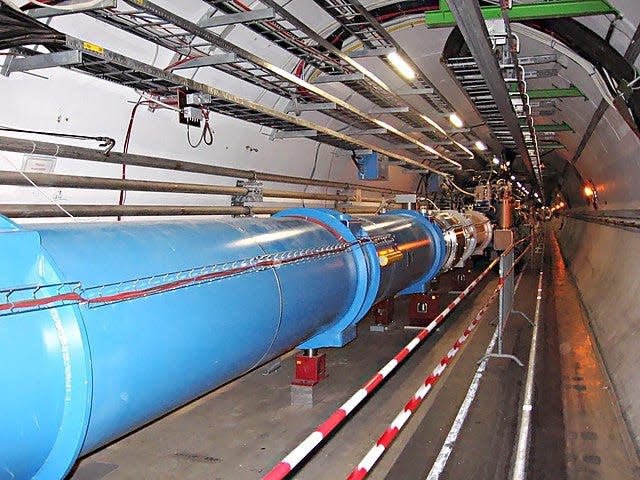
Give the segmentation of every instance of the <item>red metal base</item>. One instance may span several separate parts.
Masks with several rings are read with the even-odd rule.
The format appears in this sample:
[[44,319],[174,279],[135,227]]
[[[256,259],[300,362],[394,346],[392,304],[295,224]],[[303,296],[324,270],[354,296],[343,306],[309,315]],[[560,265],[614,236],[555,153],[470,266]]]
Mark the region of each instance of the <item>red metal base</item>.
[[295,378],[292,382],[292,385],[313,386],[326,377],[326,354],[320,354],[315,356],[297,355],[295,361]]
[[451,290],[456,291],[463,291],[468,285],[472,278],[473,267],[473,263],[472,259],[467,259],[463,267],[454,268],[451,273],[452,274],[451,285]]
[[393,298],[390,298],[377,303],[371,310],[370,314],[373,320],[376,325],[380,325],[387,326],[391,324],[393,320],[395,303]]
[[410,299],[408,317],[411,322],[419,326],[426,326],[430,323],[437,317],[441,310],[440,305],[440,294],[433,292],[428,293],[418,294],[413,294]]

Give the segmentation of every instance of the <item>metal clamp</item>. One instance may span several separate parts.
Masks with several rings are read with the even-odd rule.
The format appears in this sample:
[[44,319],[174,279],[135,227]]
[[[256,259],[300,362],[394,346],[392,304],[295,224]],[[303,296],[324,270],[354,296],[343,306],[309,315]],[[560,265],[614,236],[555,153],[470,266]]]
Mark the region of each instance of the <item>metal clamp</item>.
[[235,186],[247,189],[247,193],[232,196],[231,201],[231,206],[245,206],[245,203],[250,202],[263,202],[263,183],[255,180],[238,180]]

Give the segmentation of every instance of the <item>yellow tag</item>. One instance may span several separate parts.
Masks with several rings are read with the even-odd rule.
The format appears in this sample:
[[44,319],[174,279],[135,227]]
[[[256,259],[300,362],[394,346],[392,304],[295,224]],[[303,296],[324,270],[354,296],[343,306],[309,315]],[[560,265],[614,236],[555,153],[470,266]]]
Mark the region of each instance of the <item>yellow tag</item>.
[[98,45],[87,42],[83,42],[83,47],[85,50],[94,52],[99,54],[103,54],[104,52],[104,48]]

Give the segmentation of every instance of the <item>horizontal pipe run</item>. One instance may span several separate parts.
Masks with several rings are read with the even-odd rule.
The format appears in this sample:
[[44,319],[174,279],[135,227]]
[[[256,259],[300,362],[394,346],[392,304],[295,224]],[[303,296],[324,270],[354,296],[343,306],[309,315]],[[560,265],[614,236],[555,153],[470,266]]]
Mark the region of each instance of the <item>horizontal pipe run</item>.
[[[250,192],[248,188],[219,185],[184,183],[95,177],[38,173],[29,173],[28,177],[38,186],[45,187],[115,190],[179,193],[226,195],[244,195]],[[384,198],[363,197],[359,199],[354,196],[270,189],[262,189],[263,197],[274,198],[310,200],[326,200],[342,202],[356,201],[368,203],[380,203]],[[18,172],[0,171],[0,185],[33,186],[25,176]]]
[[328,436],[338,425],[342,424],[352,411],[377,389],[384,379],[388,377],[421,342],[425,340],[428,336],[448,315],[480,282],[495,266],[498,262],[500,257],[496,257],[489,265],[477,278],[473,281],[425,328],[420,328],[421,332],[415,337],[401,350],[380,370],[356,392],[338,409],[312,432],[307,438],[288,454],[285,458],[263,477],[263,480],[282,480]]
[[46,155],[79,160],[154,168],[212,175],[225,177],[251,179],[281,183],[326,187],[342,189],[359,189],[372,192],[389,193],[415,193],[407,191],[382,187],[314,179],[247,170],[188,162],[166,158],[116,152],[112,151],[107,155],[100,151],[84,147],[80,147],[0,136],[0,150],[21,153]]
[[[192,215],[262,215],[273,214],[287,208],[236,206],[186,206],[146,205],[80,205],[76,204],[62,205],[64,211],[56,205],[44,204],[0,204],[0,214],[12,218],[42,218],[65,217],[69,214],[74,217],[106,217],[129,216],[169,216]],[[377,213],[378,207],[358,207],[354,208],[341,209],[349,213]]]

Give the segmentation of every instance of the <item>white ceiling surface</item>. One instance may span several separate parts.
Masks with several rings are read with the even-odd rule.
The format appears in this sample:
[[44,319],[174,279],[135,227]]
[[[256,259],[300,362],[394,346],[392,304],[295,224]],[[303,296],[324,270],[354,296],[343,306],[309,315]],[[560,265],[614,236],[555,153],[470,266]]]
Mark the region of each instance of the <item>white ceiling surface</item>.
[[[0,124],[20,128],[86,135],[110,136],[117,140],[117,150],[121,150],[131,109],[138,96],[133,90],[77,73],[58,68],[39,71],[49,79],[22,74],[0,79],[0,97],[3,107],[0,111]],[[215,137],[214,146],[191,149],[187,144],[185,127],[177,123],[177,113],[164,110],[153,113],[141,106],[136,116],[129,152],[175,158],[188,161],[309,177],[313,169],[317,143],[306,139],[269,140],[268,129],[216,114],[211,116]],[[163,68],[171,62],[172,53],[86,16],[75,15],[55,18],[51,23],[54,28],[117,52]],[[346,152],[322,144],[319,149],[315,178],[351,182],[357,181],[356,169]],[[277,97],[212,69],[199,69],[196,79],[272,107]],[[229,203],[229,197],[182,194],[128,192],[127,204],[225,205]],[[234,185],[234,179],[181,172],[157,170],[129,166],[127,170],[127,178],[224,184]],[[117,204],[118,192],[44,188],[44,193],[63,203]],[[240,27],[234,41],[280,66],[290,63],[290,58],[279,48],[271,45]],[[120,166],[59,159],[54,173],[120,177]],[[48,203],[43,193],[29,187],[15,187],[1,186],[0,203]],[[375,182],[376,185],[412,190],[417,179],[403,169],[391,167],[391,182]],[[175,2],[159,1],[161,5],[196,21],[207,8],[195,9],[193,5],[204,6],[203,1],[181,1],[178,9]],[[0,169],[11,170],[22,165],[23,155],[0,152]],[[333,127],[340,123],[318,114],[304,116],[319,119]],[[305,187],[297,185],[278,185],[279,189],[300,190]],[[96,143],[65,141],[65,143],[94,147]],[[309,187],[309,191],[325,191],[325,188]],[[326,205],[308,200],[307,205]],[[192,129],[192,138],[200,132]],[[191,74],[185,70],[179,73],[186,76]],[[39,140],[52,141],[48,136]]]
[[[132,102],[139,97],[131,90],[60,69],[45,70],[49,81],[18,74],[2,81],[2,96],[6,106],[0,113],[1,124],[78,133],[113,136],[121,146]],[[212,115],[216,138],[215,146],[192,150],[186,144],[184,127],[178,125],[173,112],[150,113],[141,108],[134,129],[131,152],[182,158],[186,160],[308,176],[313,166],[315,143],[308,140],[271,141],[259,127],[217,115]],[[473,108],[440,62],[440,55],[450,29],[426,29],[421,15],[410,18],[392,26],[394,36],[470,126],[481,122]],[[530,88],[563,87],[574,84],[587,94],[588,101],[578,98],[557,100],[561,111],[552,117],[544,117],[543,122],[568,122],[578,133],[562,133],[557,136],[569,149],[555,153],[565,159],[571,158],[596,107],[602,97],[588,70],[561,55],[562,75],[551,79],[530,81]],[[140,60],[163,67],[171,61],[172,53],[85,16],[70,16],[55,18],[51,25],[62,31]],[[625,172],[630,163],[610,164],[610,168],[602,169],[594,158],[596,151],[590,143],[578,165],[583,176],[605,186],[606,195],[615,191],[616,206],[637,195],[631,188],[626,194],[621,190],[627,186],[607,174],[616,169]],[[196,79],[269,106],[284,108],[285,101],[213,69],[204,68],[197,71]],[[592,140],[603,143],[610,162],[616,162],[625,156],[617,150],[622,147],[627,152],[638,152],[638,142],[633,133],[622,135],[623,145],[618,138],[624,123],[617,113],[610,110]],[[295,64],[290,55],[240,25],[226,38],[281,67],[291,70]],[[355,170],[348,157],[324,145],[320,149],[317,178],[326,178],[331,167],[331,178],[347,181],[355,181]],[[336,24],[320,9],[308,0],[295,0],[287,5],[297,16],[324,33],[334,30]],[[623,39],[632,36],[640,16],[637,0],[613,2],[625,15],[616,28],[620,49],[626,49]],[[206,10],[205,4],[198,0],[156,0],[160,5],[196,22]],[[378,59],[366,59],[362,63],[394,88],[399,88],[405,83]],[[365,110],[371,107],[370,103],[342,86],[323,85],[326,90],[351,102]],[[527,55],[551,52],[550,48],[535,40],[527,39],[522,28],[522,53]],[[118,167],[91,164],[74,173],[117,176]],[[343,124],[318,113],[303,113],[304,117],[339,129]],[[392,176],[395,186],[413,185],[414,177],[394,169]],[[593,23],[599,32],[606,31],[609,21],[604,16],[580,20]],[[421,111],[433,114],[422,99],[405,97]],[[200,202],[202,197],[169,195],[171,200]],[[171,180],[194,179],[192,174],[169,172]],[[132,174],[149,177],[151,171],[130,169]],[[3,196],[4,188],[0,193],[0,202],[13,198],[15,191]],[[56,123],[61,111],[70,122]],[[153,178],[164,178],[168,172],[153,172]],[[398,126],[397,121],[388,116],[380,118]],[[473,131],[484,136],[488,130],[481,128]],[[216,179],[216,183],[231,183],[230,179]],[[445,118],[437,117],[441,125],[448,126]],[[366,2],[376,6],[390,2]],[[625,178],[634,178],[635,173],[627,172]],[[248,152],[247,147],[257,148],[258,152]],[[117,192],[106,192],[111,199]],[[483,138],[491,145],[490,137]],[[18,117],[11,112],[22,112]]]

